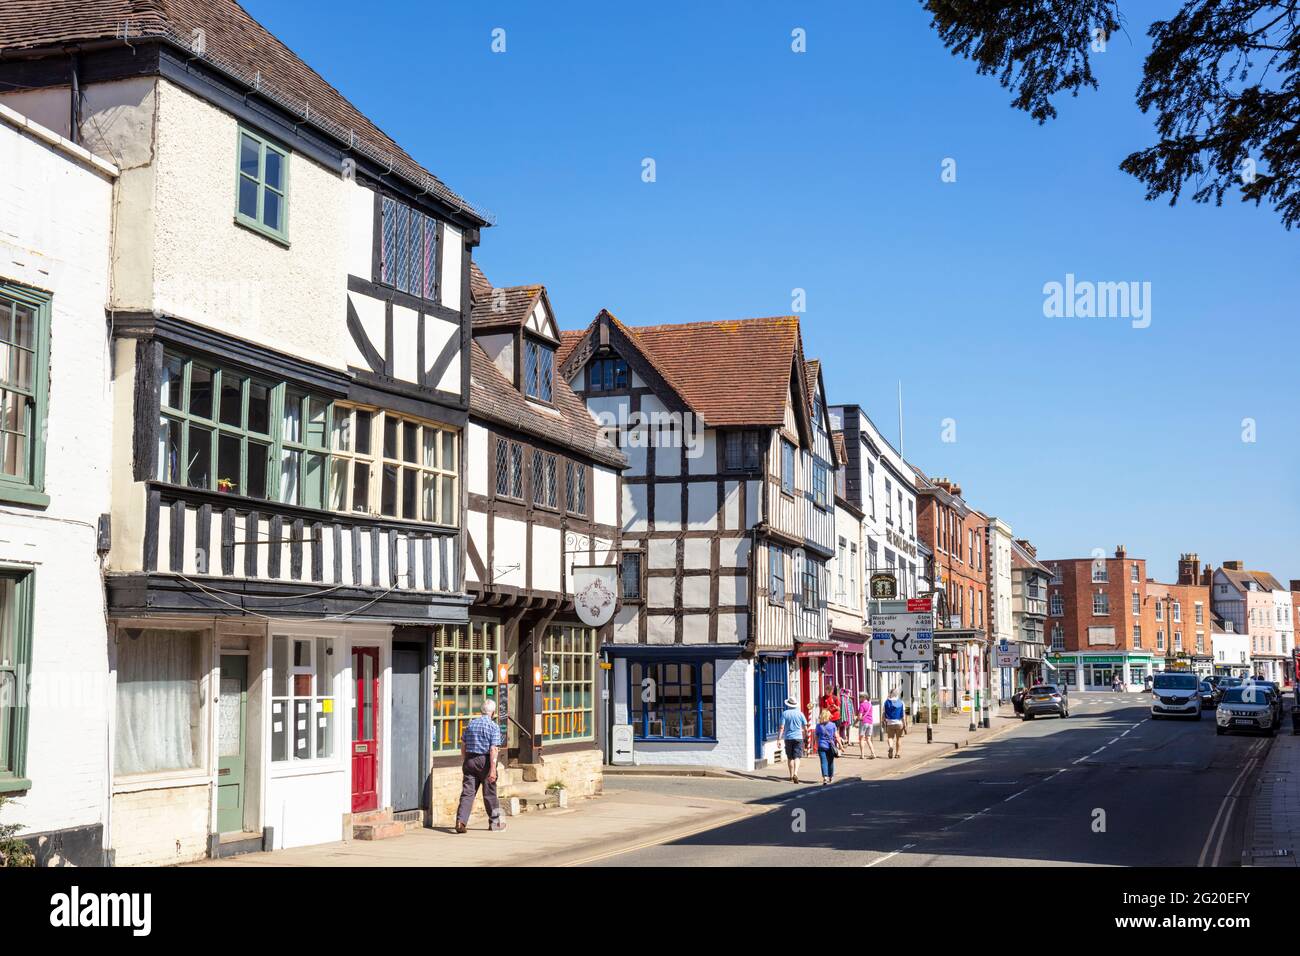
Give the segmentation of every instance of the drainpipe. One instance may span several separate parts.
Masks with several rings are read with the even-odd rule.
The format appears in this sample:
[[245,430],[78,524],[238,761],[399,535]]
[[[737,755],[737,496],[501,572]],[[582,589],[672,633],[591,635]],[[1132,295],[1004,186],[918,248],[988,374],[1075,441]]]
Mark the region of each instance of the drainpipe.
[[80,103],[81,95],[79,81],[79,55],[74,51],[70,58],[70,85],[71,89],[69,119],[69,134],[68,139],[75,144],[80,144],[79,128],[80,124]]

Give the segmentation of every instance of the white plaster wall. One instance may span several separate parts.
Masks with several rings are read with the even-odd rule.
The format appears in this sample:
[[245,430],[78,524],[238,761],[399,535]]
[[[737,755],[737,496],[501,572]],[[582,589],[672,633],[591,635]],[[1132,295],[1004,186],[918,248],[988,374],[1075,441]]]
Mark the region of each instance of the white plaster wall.
[[[235,118],[171,83],[158,83],[159,97],[155,164],[153,303],[142,303],[328,366],[343,368],[346,360],[345,300],[352,198],[339,170],[325,168],[297,152],[290,155],[288,182],[288,248],[234,222],[238,123]],[[135,204],[123,205],[118,214],[125,221],[140,213]]]
[[[273,769],[267,795],[265,823],[274,828],[274,849],[281,849],[343,840],[343,820],[351,806],[351,781],[350,766],[346,763],[333,765],[327,770],[304,773],[289,773]],[[344,715],[351,713],[350,708],[343,711]],[[350,692],[346,701],[354,695]]]
[[593,519],[596,523],[613,527],[618,525],[619,485],[619,473],[613,469],[599,465],[593,465]]
[[509,332],[504,334],[475,336],[474,340],[485,352],[505,377],[513,383],[514,377],[514,335]]
[[655,491],[654,517],[656,530],[661,531],[680,530],[682,519],[681,484],[673,482],[657,483]]
[[690,530],[711,530],[717,528],[718,518],[718,497],[716,484],[710,483],[693,483],[688,486],[688,525]]
[[0,112],[0,278],[52,292],[45,488],[51,503],[41,510],[0,503],[0,564],[34,568],[35,579],[27,769],[32,786],[0,814],[0,823],[19,823],[27,834],[104,823],[108,785],[108,720],[112,704],[100,563],[96,551],[96,521],[109,508],[112,449],[111,418],[114,398],[106,325],[113,169],[68,144],[51,144],[40,137],[51,131],[22,130],[23,120],[7,109]]
[[532,588],[540,590],[561,591],[561,563],[560,556],[563,549],[561,531],[557,528],[551,528],[534,524],[532,532],[533,553],[532,558]]
[[442,257],[442,272],[440,286],[440,304],[458,312],[461,308],[461,286],[462,262],[464,254],[464,239],[462,234],[457,228],[446,224],[443,238]]
[[[525,570],[528,557],[526,550],[526,522],[498,516],[494,519],[494,567],[488,570],[493,575],[495,583],[522,588],[526,586]],[[486,561],[487,555],[480,551]]]
[[[424,325],[425,345],[425,359],[428,364],[428,371],[432,371],[434,364],[449,341],[460,335],[461,329],[459,323],[435,316],[426,316]],[[449,363],[435,385],[437,389],[448,392],[459,393],[461,389],[461,363],[458,358]]]
[[[487,517],[485,513],[471,510],[466,511],[466,525],[469,538],[473,543],[481,560],[487,561]],[[467,559],[465,563],[465,573],[468,582],[479,582],[479,576],[472,563]]]
[[344,201],[346,205],[347,223],[346,235],[347,247],[346,267],[348,274],[368,280],[372,278],[373,265],[375,206],[375,196],[373,191],[360,185],[354,180],[345,180],[343,184]]
[[647,488],[642,484],[635,485],[623,483],[623,532],[646,532],[648,525]]
[[471,420],[467,429],[466,466],[466,480],[468,492],[472,494],[487,495],[489,490],[489,476],[491,464],[488,431],[481,423]]
[[673,539],[655,538],[647,541],[647,559],[649,568],[658,569],[668,569],[676,567],[677,542]]

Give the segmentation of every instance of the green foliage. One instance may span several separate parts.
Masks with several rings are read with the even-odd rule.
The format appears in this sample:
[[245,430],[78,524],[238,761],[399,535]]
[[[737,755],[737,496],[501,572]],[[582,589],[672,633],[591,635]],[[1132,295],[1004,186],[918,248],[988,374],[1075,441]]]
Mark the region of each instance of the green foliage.
[[[17,833],[22,829],[21,824],[0,824],[0,868],[7,867],[30,867],[35,865],[34,855],[26,843],[17,837]],[[0,794],[0,811],[10,801]]]
[[[1188,187],[1194,202],[1222,204],[1224,196],[1235,191],[1243,201],[1267,202],[1276,209],[1288,230],[1300,220],[1300,5],[1293,0],[1186,0],[1173,18],[1152,22],[1147,31],[1153,42],[1135,98],[1143,112],[1154,111],[1158,143],[1128,155],[1119,166],[1145,185],[1147,200],[1166,197],[1173,206]],[[1104,54],[1105,42],[1123,26],[1118,0],[921,0],[941,40],[954,54],[972,59],[979,74],[994,75],[1013,95],[1012,104],[1042,123],[1058,115],[1053,100],[1059,93],[1097,87],[1091,58]]]

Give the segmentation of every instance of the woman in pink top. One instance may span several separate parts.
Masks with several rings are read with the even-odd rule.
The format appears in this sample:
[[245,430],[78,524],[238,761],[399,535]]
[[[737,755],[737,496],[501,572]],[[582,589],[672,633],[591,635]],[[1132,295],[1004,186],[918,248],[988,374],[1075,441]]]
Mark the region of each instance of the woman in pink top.
[[869,694],[863,696],[858,708],[859,728],[859,753],[860,759],[865,759],[863,752],[864,743],[872,758],[876,758],[871,738],[873,729],[874,717],[872,702]]

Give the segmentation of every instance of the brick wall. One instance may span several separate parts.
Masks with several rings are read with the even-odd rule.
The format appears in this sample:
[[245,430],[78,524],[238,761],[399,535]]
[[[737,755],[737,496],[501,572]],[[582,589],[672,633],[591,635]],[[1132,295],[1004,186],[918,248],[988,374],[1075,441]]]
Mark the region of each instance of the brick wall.
[[209,814],[209,785],[200,785],[114,794],[113,798],[111,842],[117,866],[178,864],[206,858]]

